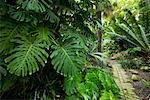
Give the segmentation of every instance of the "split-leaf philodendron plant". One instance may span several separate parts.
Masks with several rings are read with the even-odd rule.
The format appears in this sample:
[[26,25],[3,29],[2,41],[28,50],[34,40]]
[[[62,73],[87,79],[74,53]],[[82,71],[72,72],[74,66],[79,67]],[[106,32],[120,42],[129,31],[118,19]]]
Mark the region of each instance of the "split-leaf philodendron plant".
[[[90,30],[92,30],[99,28],[96,25],[96,21],[100,21],[95,17],[96,10],[93,6],[100,3],[97,2],[103,2],[100,0],[94,0],[88,1],[82,0],[76,1],[78,0],[1,0],[0,3],[0,60],[0,78],[0,92],[5,92],[10,89],[10,90],[20,86],[21,84],[14,85],[18,80],[24,84],[28,83],[28,82],[32,84],[30,88],[35,90],[29,95],[33,94],[31,97],[37,98],[37,95],[41,95],[38,90],[42,91],[42,98],[47,98],[45,97],[50,91],[52,95],[56,95],[55,92],[52,92],[53,88],[50,88],[56,80],[60,83],[63,79],[58,81],[57,79],[51,82],[50,80],[50,76],[55,78],[58,74],[63,76],[63,78],[69,78],[74,76],[82,72],[85,67],[87,60],[87,54],[89,49],[87,47],[87,41],[92,41],[96,40],[96,34]],[[91,85],[96,87],[97,86],[87,80],[87,82],[82,84],[77,88],[68,89],[66,85],[64,85],[65,90],[68,95],[74,93],[74,91],[79,91],[80,95],[84,96],[82,92],[81,86],[85,83],[85,88]],[[113,96],[114,90],[109,91],[107,88],[100,92],[109,94]],[[45,90],[41,90],[41,89],[35,81],[39,81],[42,84],[46,84],[44,87]],[[45,70],[45,67],[50,67],[50,69],[54,69],[57,73],[52,72],[51,70]],[[28,90],[28,86],[23,89],[21,93],[17,95],[20,95]],[[77,82],[70,83],[65,83],[63,84],[76,85]],[[101,81],[104,88],[106,82]],[[94,95],[88,92],[89,96],[93,96]],[[96,97],[101,95],[97,92]],[[36,84],[37,88],[33,86]],[[9,86],[6,88],[7,84]],[[98,91],[100,90],[93,90]],[[105,0],[103,1],[109,1]],[[50,75],[44,75],[49,74]],[[113,86],[116,87],[116,85]]]

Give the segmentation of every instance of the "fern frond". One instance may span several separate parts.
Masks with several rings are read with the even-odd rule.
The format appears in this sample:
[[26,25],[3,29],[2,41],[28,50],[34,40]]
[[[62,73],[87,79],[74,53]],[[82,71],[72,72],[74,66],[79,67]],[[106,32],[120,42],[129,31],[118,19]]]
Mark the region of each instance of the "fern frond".
[[[80,41],[82,40],[79,40],[76,38],[69,36],[65,36],[62,40],[61,42],[56,45],[53,45],[52,47],[54,50],[50,56],[52,59],[52,64],[54,65],[54,69],[58,70],[56,71],[66,76],[70,76],[74,75],[82,69],[84,65],[85,61],[85,54],[83,52],[84,49],[83,48],[80,44],[81,43]],[[62,45],[60,44],[62,41]]]
[[27,76],[29,74],[30,76],[33,72],[34,73],[39,70],[39,68],[38,64],[42,65],[43,66],[44,66],[46,61],[47,61],[48,55],[48,53],[43,49],[43,45],[36,41],[33,42],[33,43],[28,40],[24,37],[18,37],[20,38],[13,40],[20,45],[15,48],[15,49],[11,51],[11,55],[4,60],[8,63],[9,63],[7,67],[7,68],[11,74],[12,73],[15,74],[19,76],[21,75],[23,76]]

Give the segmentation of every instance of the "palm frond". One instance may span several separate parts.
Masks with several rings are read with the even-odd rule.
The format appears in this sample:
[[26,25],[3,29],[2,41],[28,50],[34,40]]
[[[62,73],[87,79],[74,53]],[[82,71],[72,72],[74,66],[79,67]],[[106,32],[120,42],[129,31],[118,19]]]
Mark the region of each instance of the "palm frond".
[[110,27],[108,28],[112,31],[109,32],[107,31],[108,34],[116,36],[126,40],[127,41],[135,46],[139,46],[135,43],[133,43],[135,42],[127,38],[127,36],[123,35],[121,35],[115,31],[112,27]]

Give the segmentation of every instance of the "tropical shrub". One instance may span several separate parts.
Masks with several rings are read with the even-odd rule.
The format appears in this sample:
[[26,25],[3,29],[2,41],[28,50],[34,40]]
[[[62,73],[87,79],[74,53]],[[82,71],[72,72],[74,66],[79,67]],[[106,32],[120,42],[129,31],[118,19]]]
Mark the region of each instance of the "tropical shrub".
[[[145,52],[149,52],[150,48],[150,44],[149,29],[149,21],[148,23],[149,10],[144,10],[145,8],[150,9],[149,7],[149,3],[141,0],[140,3],[135,2],[135,4],[136,6],[129,8],[125,6],[123,6],[121,11],[116,12],[116,13],[112,19],[111,24],[111,26],[108,26],[107,29],[108,29],[107,33],[112,34],[116,37],[118,37],[115,39],[123,43],[121,45],[127,49],[128,48],[139,47]],[[140,9],[135,9],[135,8],[139,8]],[[145,16],[146,18],[143,17]]]
[[114,82],[113,78],[108,75],[103,71],[99,69],[95,69],[91,68],[92,69],[87,69],[85,74],[82,74],[80,73],[75,76],[67,78],[65,81],[66,84],[65,84],[64,88],[69,97],[66,97],[71,100],[72,97],[73,99],[72,95],[74,95],[74,99],[77,98],[84,98],[86,100],[93,100],[91,99],[98,100],[96,99],[105,100],[116,100],[119,96],[119,89],[115,82]]
[[124,24],[118,24],[117,27],[120,28],[120,31],[117,32],[113,30],[115,29],[111,28],[111,32],[107,32],[110,34],[116,35],[117,36],[125,40],[127,40],[125,41],[129,43],[133,46],[131,47],[139,47],[144,50],[147,51],[149,51],[150,49],[149,37],[145,34],[144,29],[143,27],[139,25],[140,32],[139,30],[140,33],[138,35],[137,33],[132,30],[134,29],[130,29],[131,27],[130,28]]
[[[76,82],[68,80],[69,81],[65,80],[77,75],[83,71],[87,62],[88,46],[89,41],[95,41],[97,35],[90,30],[98,28],[96,22],[100,20],[95,17],[96,10],[92,7],[97,4],[100,4],[101,0],[84,1],[84,0],[79,1],[73,0],[0,0],[0,23],[0,57],[3,61],[0,61],[0,74],[1,78],[0,83],[0,88],[1,98],[8,99],[23,99],[21,98],[30,99],[51,99],[60,98],[64,99],[65,93],[70,96],[70,94],[76,95],[75,93],[77,90],[82,98],[82,90],[86,95],[93,96],[92,92],[87,93],[83,90],[81,86],[84,85],[84,88],[88,89],[93,87],[94,94],[95,92],[98,99],[102,92],[98,92],[96,84],[89,80],[83,84],[80,80],[80,76],[76,78]],[[118,92],[115,94],[113,88],[118,88],[114,85],[115,87],[111,86],[105,88],[112,88],[112,89],[106,89],[103,92],[115,97],[117,96]],[[113,80],[113,79],[109,77],[103,72],[99,72],[101,75],[99,81],[102,79],[102,75],[112,83],[115,84]],[[74,88],[79,81],[80,85],[80,88]],[[104,88],[107,82],[102,82],[103,88]],[[64,84],[64,86],[61,85]]]

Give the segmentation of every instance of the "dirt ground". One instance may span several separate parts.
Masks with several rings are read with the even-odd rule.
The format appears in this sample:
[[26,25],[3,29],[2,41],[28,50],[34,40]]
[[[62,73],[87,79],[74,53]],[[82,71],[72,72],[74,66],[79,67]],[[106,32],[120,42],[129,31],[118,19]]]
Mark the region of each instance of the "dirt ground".
[[[150,86],[148,86],[146,85],[144,80],[150,81],[150,72],[144,72],[140,70],[135,70],[139,73],[137,74],[139,79],[138,81],[132,81],[132,84],[135,89],[135,93],[140,97],[140,100],[150,100]],[[132,73],[128,70],[127,69],[127,73],[130,77],[131,78],[132,77]]]

